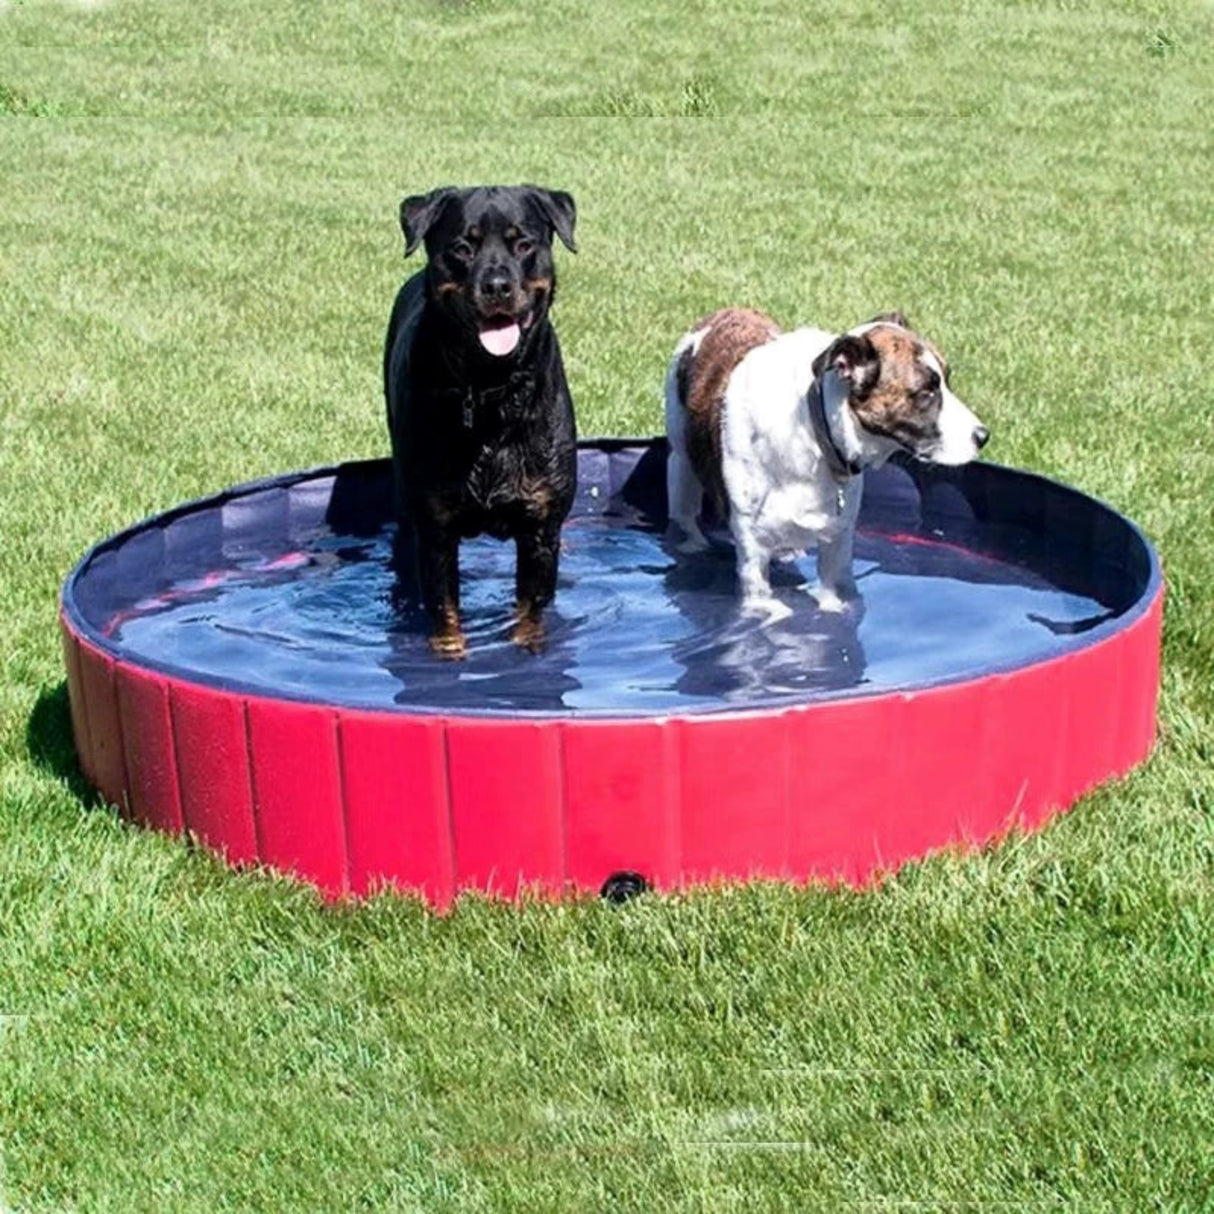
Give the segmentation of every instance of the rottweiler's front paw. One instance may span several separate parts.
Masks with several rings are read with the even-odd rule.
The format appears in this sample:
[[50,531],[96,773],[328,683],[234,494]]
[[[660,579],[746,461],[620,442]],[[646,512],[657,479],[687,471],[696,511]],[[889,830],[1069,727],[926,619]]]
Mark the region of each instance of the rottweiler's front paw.
[[457,630],[453,631],[448,630],[432,634],[429,639],[430,650],[437,656],[449,660],[461,660],[467,656],[467,645],[462,632]]
[[544,632],[541,616],[526,613],[520,615],[511,634],[511,640],[517,645],[533,654],[538,654],[543,650]]

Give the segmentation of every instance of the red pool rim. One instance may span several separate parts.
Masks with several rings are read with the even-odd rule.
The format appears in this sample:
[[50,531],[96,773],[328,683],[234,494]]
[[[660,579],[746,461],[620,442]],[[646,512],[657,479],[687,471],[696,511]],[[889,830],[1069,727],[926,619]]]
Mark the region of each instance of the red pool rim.
[[[1125,528],[1149,565],[1143,588],[1133,605],[1060,656],[915,689],[849,694],[778,706],[644,715],[371,710],[254,694],[129,660],[74,609],[72,588],[94,553],[128,531],[91,549],[64,583],[60,613],[74,737],[82,771],[104,798],[137,823],[174,834],[188,833],[238,866],[264,865],[313,883],[328,897],[361,896],[387,885],[416,892],[441,909],[465,889],[512,897],[527,889],[551,896],[596,891],[616,872],[635,872],[660,890],[719,879],[843,880],[858,885],[941,847],[980,845],[1015,826],[1031,829],[1102,781],[1127,772],[1149,754],[1155,735],[1163,588],[1155,552],[1133,523],[1082,494],[1030,474],[999,471],[1081,500]],[[252,483],[175,509],[141,527],[314,471]],[[588,440],[584,449],[622,450],[645,440]]]

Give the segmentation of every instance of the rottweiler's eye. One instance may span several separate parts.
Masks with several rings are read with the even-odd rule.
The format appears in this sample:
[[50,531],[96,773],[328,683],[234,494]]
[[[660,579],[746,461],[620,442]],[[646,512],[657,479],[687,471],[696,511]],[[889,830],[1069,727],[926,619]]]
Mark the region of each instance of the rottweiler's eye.
[[461,238],[453,241],[449,247],[449,253],[459,260],[464,261],[471,260],[475,252],[470,242]]
[[524,256],[530,253],[534,248],[534,243],[526,237],[520,236],[514,241],[513,250],[516,256]]

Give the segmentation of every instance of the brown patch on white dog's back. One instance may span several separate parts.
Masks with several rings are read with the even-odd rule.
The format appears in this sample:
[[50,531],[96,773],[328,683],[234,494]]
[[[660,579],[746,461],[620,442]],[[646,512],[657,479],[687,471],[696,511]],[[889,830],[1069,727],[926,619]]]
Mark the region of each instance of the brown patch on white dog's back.
[[688,453],[697,476],[721,515],[725,509],[726,495],[722,472],[721,439],[721,419],[724,397],[730,376],[747,353],[777,337],[781,331],[772,320],[759,312],[747,309],[724,309],[706,317],[693,326],[691,333],[704,333],[697,348],[684,350],[677,368],[677,384],[679,399],[687,414],[687,439]]

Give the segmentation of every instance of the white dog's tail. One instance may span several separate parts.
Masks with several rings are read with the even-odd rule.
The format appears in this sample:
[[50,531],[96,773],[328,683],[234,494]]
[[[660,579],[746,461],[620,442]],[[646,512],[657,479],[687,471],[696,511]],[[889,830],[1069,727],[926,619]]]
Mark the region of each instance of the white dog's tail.
[[699,526],[698,517],[702,505],[703,489],[693,468],[688,449],[688,419],[684,395],[686,390],[685,359],[689,352],[694,356],[704,335],[702,331],[684,335],[677,344],[666,373],[664,388],[666,432],[670,449],[667,466],[667,482],[669,518],[681,534],[680,551],[691,552],[702,550],[708,544]]

